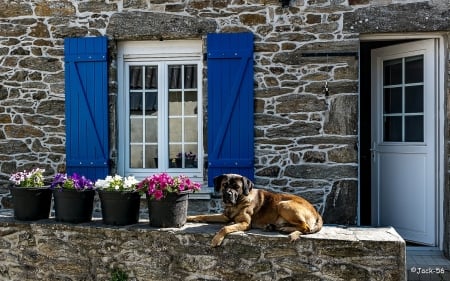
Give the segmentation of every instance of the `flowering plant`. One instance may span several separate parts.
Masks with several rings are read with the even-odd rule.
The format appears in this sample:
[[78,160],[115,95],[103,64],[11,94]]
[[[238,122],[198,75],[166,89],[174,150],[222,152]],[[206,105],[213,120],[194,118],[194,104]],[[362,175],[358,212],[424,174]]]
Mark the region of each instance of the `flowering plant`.
[[134,176],[123,177],[119,175],[116,175],[112,176],[108,175],[105,179],[100,179],[95,182],[95,187],[96,187],[103,190],[112,191],[134,191],[136,190],[136,186],[138,182],[135,178]]
[[166,173],[162,173],[158,174],[155,174],[146,178],[137,184],[137,190],[148,194],[152,200],[153,199],[160,200],[164,198],[170,193],[179,193],[184,191],[193,192],[200,190],[200,184],[192,181],[185,175],[180,175],[176,177],[172,177]]
[[22,187],[32,188],[33,187],[43,187],[44,185],[44,181],[43,174],[45,171],[44,169],[36,168],[35,168],[30,171],[26,171],[26,170],[12,174],[9,179],[11,181],[17,186]]
[[69,189],[81,191],[84,190],[90,190],[94,189],[94,185],[92,181],[86,178],[75,173],[74,172],[72,176],[67,176],[67,174],[59,173],[54,177],[54,178],[50,186],[51,189],[59,188],[60,189]]

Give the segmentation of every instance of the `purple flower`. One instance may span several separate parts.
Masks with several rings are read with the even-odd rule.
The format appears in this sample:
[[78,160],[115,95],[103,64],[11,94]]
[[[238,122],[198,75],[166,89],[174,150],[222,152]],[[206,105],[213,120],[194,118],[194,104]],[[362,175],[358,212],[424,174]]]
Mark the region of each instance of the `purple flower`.
[[77,173],[73,173],[71,176],[67,176],[67,174],[64,174],[58,173],[54,178],[52,182],[50,187],[53,189],[57,188],[66,189],[73,189],[81,191],[84,190],[91,190],[95,187],[92,181],[83,176],[78,175]]

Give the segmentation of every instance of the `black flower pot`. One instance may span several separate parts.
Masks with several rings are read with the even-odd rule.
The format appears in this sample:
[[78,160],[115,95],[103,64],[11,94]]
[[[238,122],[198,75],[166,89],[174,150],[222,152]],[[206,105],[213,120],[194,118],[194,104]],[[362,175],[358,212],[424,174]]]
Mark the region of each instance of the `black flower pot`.
[[77,223],[90,222],[92,219],[93,206],[93,202],[95,194],[95,190],[87,190],[81,191],[65,189],[58,189],[53,191],[54,200],[55,216],[56,221],[73,223]]
[[157,227],[167,228],[174,227],[178,228],[183,226],[186,222],[188,205],[188,193],[183,193],[179,194],[175,193],[169,193],[166,197],[160,200],[152,199],[147,195],[147,198],[149,213],[150,226]]
[[103,219],[103,223],[109,225],[127,225],[134,224],[138,223],[139,219],[140,201],[140,195],[138,192],[110,191],[98,190],[99,198],[100,196],[102,215]]
[[15,187],[11,187],[10,191],[13,198],[13,202],[14,218],[18,220],[29,221],[44,219],[48,219],[50,213],[52,193],[52,190],[45,188],[31,188]]

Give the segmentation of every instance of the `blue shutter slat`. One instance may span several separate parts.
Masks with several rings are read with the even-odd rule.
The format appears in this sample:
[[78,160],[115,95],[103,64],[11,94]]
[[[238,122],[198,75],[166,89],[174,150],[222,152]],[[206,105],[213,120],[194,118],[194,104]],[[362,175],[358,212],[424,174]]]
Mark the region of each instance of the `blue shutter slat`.
[[105,177],[109,172],[109,156],[108,108],[107,37],[88,37],[86,38],[66,38],[64,43],[65,61],[66,123],[66,171],[70,174],[74,172],[84,175],[93,180]]
[[225,34],[208,34],[207,40],[208,56],[208,129],[208,185],[212,186],[214,177],[223,173],[239,173],[253,180],[254,176],[253,94],[253,35],[249,33],[227,33]]

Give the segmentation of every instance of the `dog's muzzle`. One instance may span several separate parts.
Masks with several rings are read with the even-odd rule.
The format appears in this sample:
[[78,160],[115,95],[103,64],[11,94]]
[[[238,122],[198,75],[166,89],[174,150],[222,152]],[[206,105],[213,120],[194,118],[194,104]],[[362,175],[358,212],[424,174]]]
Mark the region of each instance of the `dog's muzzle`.
[[222,196],[223,202],[227,204],[235,204],[237,203],[238,193],[231,190],[224,190]]

